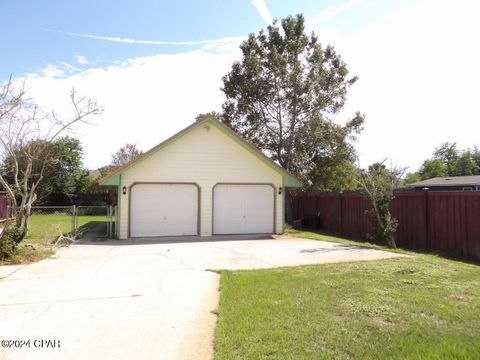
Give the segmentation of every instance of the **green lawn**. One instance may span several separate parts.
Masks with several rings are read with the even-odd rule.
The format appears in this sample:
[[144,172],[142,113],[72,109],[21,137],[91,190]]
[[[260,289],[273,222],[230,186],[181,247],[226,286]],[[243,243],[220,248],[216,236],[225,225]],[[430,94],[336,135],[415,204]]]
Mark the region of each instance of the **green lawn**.
[[[50,256],[54,253],[52,249],[45,245],[50,244],[56,240],[61,234],[69,234],[72,230],[72,216],[67,214],[57,213],[47,214],[35,214],[30,217],[29,233],[27,237],[21,242],[12,256],[7,259],[0,259],[0,265],[6,265],[28,263],[38,261]],[[77,227],[80,232],[84,232],[93,227],[100,222],[107,222],[106,216],[96,215],[81,215],[77,217]]]
[[369,242],[365,240],[358,239],[356,240],[344,238],[337,236],[320,233],[304,230],[297,230],[292,228],[291,226],[287,225],[285,230],[285,234],[297,237],[309,238],[309,239],[326,241],[344,244],[345,245],[351,245],[371,248],[376,249],[392,251],[399,253],[412,254],[412,253],[400,248],[395,249],[391,249],[381,245]]
[[[377,261],[322,265],[252,271],[223,271],[221,278],[221,299],[216,337],[216,359],[466,359],[480,359],[480,265],[450,260],[431,255],[410,253],[412,257]],[[295,233],[299,236],[353,243],[349,240],[310,233]]]
[[[60,233],[67,234],[72,231],[72,216],[65,214],[57,214],[37,214],[30,217],[29,233],[27,237],[23,242],[25,243],[38,244],[50,243],[56,240],[60,235]],[[106,216],[90,215],[83,215],[78,217],[77,218],[77,226],[83,231],[87,230],[96,224],[96,222],[106,222],[107,220]]]

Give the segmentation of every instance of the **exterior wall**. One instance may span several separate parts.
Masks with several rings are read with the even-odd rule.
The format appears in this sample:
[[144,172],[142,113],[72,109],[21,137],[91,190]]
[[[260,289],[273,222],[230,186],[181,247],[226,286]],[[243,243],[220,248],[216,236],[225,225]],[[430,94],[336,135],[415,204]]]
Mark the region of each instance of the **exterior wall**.
[[[220,131],[213,126],[207,124],[189,132],[164,148],[139,162],[121,174],[121,182],[119,186],[119,203],[120,223],[118,236],[122,239],[129,238],[129,187],[136,182],[192,182],[198,184],[200,188],[200,236],[212,236],[212,205],[213,199],[212,190],[216,183],[265,183],[272,184],[275,188],[275,225],[276,233],[283,233],[283,208],[284,194],[278,195],[278,189],[282,186],[283,176],[272,169]],[[127,194],[123,196],[122,191],[123,186],[127,187]]]

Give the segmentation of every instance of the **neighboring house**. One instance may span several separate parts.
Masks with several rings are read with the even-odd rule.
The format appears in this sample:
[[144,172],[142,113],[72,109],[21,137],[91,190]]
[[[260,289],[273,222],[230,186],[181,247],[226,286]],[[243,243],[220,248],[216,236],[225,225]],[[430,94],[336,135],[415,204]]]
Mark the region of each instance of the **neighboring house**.
[[120,238],[195,235],[206,236],[226,234],[283,233],[285,187],[301,187],[300,181],[270,159],[221,122],[214,119],[205,119],[196,122],[127,164],[115,170],[100,180],[100,185],[113,185],[118,187],[118,206],[116,236]]
[[429,191],[480,191],[480,175],[476,175],[474,176],[468,176],[446,177],[437,177],[407,185],[407,187],[413,187],[416,191],[420,191],[428,188]]

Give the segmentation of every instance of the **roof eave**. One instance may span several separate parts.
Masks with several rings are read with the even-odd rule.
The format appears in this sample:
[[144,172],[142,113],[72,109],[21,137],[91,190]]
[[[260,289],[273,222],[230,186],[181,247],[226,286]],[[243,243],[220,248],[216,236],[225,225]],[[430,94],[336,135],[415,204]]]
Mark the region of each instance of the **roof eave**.
[[284,175],[283,178],[283,186],[286,187],[290,187],[295,188],[302,187],[303,185],[299,180],[289,175]]
[[119,174],[121,173],[117,173],[107,178],[102,179],[99,181],[99,185],[102,186],[116,186],[120,185],[120,178]]

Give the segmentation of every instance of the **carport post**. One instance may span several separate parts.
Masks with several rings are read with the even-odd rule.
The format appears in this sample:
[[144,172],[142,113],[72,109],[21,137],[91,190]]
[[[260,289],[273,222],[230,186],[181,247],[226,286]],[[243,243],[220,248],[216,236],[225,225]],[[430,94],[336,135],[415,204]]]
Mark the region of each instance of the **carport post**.
[[111,238],[112,236],[112,231],[113,209],[111,205],[108,208],[108,216],[109,220],[108,229],[108,237]]

